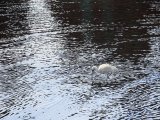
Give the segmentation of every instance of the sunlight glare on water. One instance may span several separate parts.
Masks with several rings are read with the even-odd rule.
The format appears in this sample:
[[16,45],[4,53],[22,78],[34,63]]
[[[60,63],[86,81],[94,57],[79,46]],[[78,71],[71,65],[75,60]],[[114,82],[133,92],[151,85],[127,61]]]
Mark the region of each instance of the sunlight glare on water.
[[[110,0],[106,1],[101,0],[97,1],[93,0],[71,0],[67,1],[55,0],[31,0],[23,1],[19,0],[7,1],[2,0],[0,3],[0,118],[3,120],[91,120],[106,120],[129,119],[160,119],[160,59],[160,46],[159,23],[159,8],[160,2],[148,0],[136,1],[131,1],[127,0],[121,1]],[[102,75],[93,74],[91,68],[95,65],[99,65],[104,63],[109,63],[117,67],[120,71],[117,75],[113,75],[108,79]]]

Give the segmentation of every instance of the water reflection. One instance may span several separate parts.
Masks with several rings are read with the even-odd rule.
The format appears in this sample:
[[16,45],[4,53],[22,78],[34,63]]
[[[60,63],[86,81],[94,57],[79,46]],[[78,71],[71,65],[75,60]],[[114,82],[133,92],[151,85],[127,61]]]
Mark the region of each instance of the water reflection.
[[55,19],[51,17],[51,13],[49,9],[50,8],[45,1],[37,0],[33,0],[29,2],[29,6],[30,6],[28,13],[28,16],[27,17],[30,30],[31,33],[38,32],[49,32],[54,30],[55,28],[56,30],[56,21],[53,20]]
[[[160,43],[159,26],[159,2],[153,1],[131,1],[127,0],[123,1],[107,0],[108,1],[100,0],[71,0],[67,1],[57,0],[36,0],[20,1],[17,0],[13,1],[1,1],[0,8],[1,8],[0,39],[0,101],[2,106],[0,110],[0,117],[8,120],[17,119],[54,119],[58,120],[67,119],[132,119],[142,118],[143,119],[159,117],[159,79],[160,63],[159,59],[160,55],[159,47]],[[100,78],[92,75],[91,66],[107,62],[119,66],[120,71],[119,77],[115,76],[109,81],[104,81]]]
[[[58,51],[56,47],[60,48],[59,46],[59,42],[55,43],[58,39],[53,39],[55,35],[54,34],[54,33],[48,35],[47,32],[51,32],[49,31],[54,28],[55,24],[53,24],[53,21],[48,12],[48,10],[44,9],[44,5],[43,1],[31,1],[27,3],[15,3],[14,5],[21,10],[21,4],[23,5],[27,5],[27,11],[23,11],[23,14],[25,14],[25,20],[21,19],[17,19],[18,21],[23,22],[27,22],[27,24],[23,24],[22,26],[28,30],[23,29],[22,28],[20,32],[27,32],[27,35],[23,34],[23,36],[19,35],[18,37],[14,36],[9,36],[15,33],[13,32],[19,32],[18,30],[8,33],[8,37],[4,38],[1,39],[1,54],[0,58],[1,64],[0,74],[1,78],[0,80],[1,90],[0,88],[1,96],[1,103],[2,107],[0,110],[0,117],[9,116],[11,115],[10,112],[14,115],[18,115],[20,110],[24,109],[33,104],[36,104],[36,99],[32,100],[32,96],[28,98],[27,96],[30,96],[32,92],[33,94],[34,92],[33,85],[36,83],[36,74],[40,74],[40,71],[36,70],[35,74],[33,70],[36,68],[40,69],[38,68],[44,67],[49,65],[50,66],[55,67],[57,62],[56,60],[54,64],[51,58],[58,59],[53,55],[56,55],[57,50]],[[35,79],[28,80],[27,76],[32,73],[35,75],[34,77],[33,78]],[[40,2],[39,4],[35,4],[35,2]],[[34,58],[37,58],[36,62],[35,63]],[[8,25],[13,22],[9,21]],[[48,64],[44,62],[48,60]],[[40,33],[40,32],[45,34],[37,34]],[[48,56],[49,53],[52,56]],[[11,17],[11,21],[12,19],[14,17]],[[39,22],[40,20],[44,22]],[[30,101],[34,101],[32,102],[30,104]],[[43,16],[41,17],[42,12]],[[3,5],[7,5],[9,4],[5,4]],[[14,29],[12,25],[11,27]],[[44,70],[43,72],[48,70]]]
[[[27,4],[28,3],[22,3],[18,1],[5,1],[6,2],[2,1],[1,0],[0,8],[1,6],[0,16],[1,20],[0,18],[0,38],[5,37],[3,38],[8,38],[10,37],[22,35],[26,33],[27,33],[27,27],[26,29],[27,24],[26,19],[26,13],[28,9]],[[8,42],[12,42],[14,41],[10,41]],[[16,3],[14,4],[13,2],[14,2]]]
[[[149,11],[145,8],[149,8],[150,4],[142,2],[131,2],[125,1],[121,2],[109,1],[96,1],[92,0],[90,1],[73,1],[65,2],[59,1],[54,3],[55,6],[59,6],[54,9],[54,11],[61,13],[57,19],[61,21],[62,21],[61,25],[64,25],[63,29],[69,32],[74,32],[71,34],[77,34],[76,31],[81,33],[84,37],[89,36],[87,41],[91,41],[94,45],[94,42],[100,44],[96,47],[103,49],[103,48],[107,48],[115,52],[115,49],[118,48],[116,52],[119,54],[114,55],[115,57],[120,56],[124,57],[126,59],[138,59],[138,54],[141,54],[143,51],[143,56],[149,52],[149,45],[148,41],[143,38],[149,35],[147,31],[148,27],[141,26],[139,20],[143,18],[145,14],[149,14]],[[145,49],[144,51],[144,46],[142,47],[141,48],[140,44],[145,44]],[[66,40],[72,41],[72,39],[68,39]],[[126,49],[123,47],[127,46],[128,48]],[[75,13],[79,16],[75,16],[74,14]],[[123,51],[127,52],[128,50],[128,53],[124,53]],[[57,17],[57,14],[54,16]],[[141,43],[138,42],[141,41]],[[136,57],[133,56],[135,55]],[[136,61],[138,60],[133,60]]]

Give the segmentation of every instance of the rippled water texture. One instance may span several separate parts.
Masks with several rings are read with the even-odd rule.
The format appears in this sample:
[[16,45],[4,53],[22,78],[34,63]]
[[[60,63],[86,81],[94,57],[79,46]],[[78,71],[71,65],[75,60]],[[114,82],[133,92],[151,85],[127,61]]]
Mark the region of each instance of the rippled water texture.
[[[160,120],[160,4],[159,0],[85,0],[5,0],[1,0],[0,3],[0,119],[5,120],[95,120]],[[115,66],[120,70],[118,74],[109,76],[109,77],[92,72],[91,67],[95,65],[99,65],[107,62]]]

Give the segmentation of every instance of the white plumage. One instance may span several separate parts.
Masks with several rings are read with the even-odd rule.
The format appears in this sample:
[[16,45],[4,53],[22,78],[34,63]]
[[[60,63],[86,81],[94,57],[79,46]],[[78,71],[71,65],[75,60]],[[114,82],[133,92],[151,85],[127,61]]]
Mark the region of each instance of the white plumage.
[[109,74],[117,72],[118,70],[116,67],[106,63],[107,64],[102,64],[97,67],[98,66],[94,66],[93,65],[92,70],[96,70],[96,72],[103,74]]

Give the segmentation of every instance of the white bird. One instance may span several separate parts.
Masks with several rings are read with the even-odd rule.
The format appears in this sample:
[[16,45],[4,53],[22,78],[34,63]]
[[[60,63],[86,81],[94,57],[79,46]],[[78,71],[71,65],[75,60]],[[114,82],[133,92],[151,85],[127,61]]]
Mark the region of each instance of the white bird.
[[97,67],[98,66],[93,66],[92,68],[92,72],[95,71],[101,74],[107,74],[107,76],[114,73],[118,72],[118,68],[115,67],[115,66],[105,63],[107,64],[102,64]]
[[94,66],[93,65],[92,70],[97,70],[95,71],[102,74],[113,73],[118,71],[118,69],[116,67],[106,63],[107,64],[102,64],[97,67],[98,66]]

